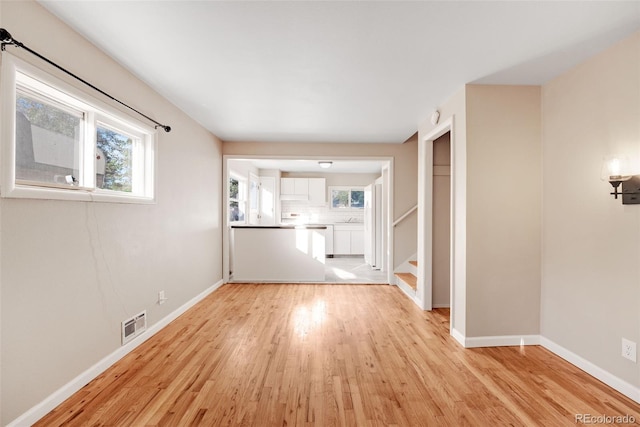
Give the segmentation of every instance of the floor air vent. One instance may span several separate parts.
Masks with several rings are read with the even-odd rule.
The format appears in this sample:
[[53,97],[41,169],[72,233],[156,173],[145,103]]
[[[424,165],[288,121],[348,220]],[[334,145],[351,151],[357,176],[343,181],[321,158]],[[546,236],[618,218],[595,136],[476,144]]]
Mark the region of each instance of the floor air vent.
[[133,317],[122,322],[122,345],[127,343],[140,334],[146,329],[146,311],[144,311],[139,314]]

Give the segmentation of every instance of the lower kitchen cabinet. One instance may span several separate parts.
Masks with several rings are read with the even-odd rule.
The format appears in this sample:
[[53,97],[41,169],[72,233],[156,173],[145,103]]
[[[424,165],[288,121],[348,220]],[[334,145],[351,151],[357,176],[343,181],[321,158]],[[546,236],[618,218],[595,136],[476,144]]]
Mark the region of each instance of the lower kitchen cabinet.
[[362,226],[356,225],[334,225],[334,232],[333,247],[335,255],[360,255],[364,254],[364,230]]
[[334,254],[334,226],[332,225],[326,225],[325,236],[325,255],[328,256],[333,256]]
[[351,246],[350,242],[351,238],[351,232],[347,230],[339,230],[335,229],[334,232],[334,255],[343,255],[351,253]]
[[364,230],[357,231],[350,231],[350,246],[351,254],[355,254],[362,255],[364,254]]

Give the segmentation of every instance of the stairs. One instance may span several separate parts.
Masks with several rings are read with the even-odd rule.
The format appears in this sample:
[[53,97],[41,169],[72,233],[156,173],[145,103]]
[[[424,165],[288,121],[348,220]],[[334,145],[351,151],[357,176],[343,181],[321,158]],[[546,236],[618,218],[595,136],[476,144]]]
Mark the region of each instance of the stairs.
[[414,274],[410,273],[395,273],[396,278],[403,282],[413,290],[413,292],[416,292],[417,288],[417,278]]
[[414,301],[416,301],[417,283],[417,261],[413,260],[408,260],[397,268],[394,273],[396,280],[396,284],[408,297]]

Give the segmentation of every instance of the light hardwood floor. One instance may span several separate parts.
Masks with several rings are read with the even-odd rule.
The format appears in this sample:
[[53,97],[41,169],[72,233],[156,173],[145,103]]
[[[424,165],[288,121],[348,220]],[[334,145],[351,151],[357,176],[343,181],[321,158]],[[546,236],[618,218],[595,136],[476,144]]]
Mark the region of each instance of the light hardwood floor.
[[448,335],[448,310],[420,311],[398,288],[386,285],[235,285],[223,286],[97,378],[40,421],[37,425],[144,426],[148,425],[359,426],[550,426],[575,425],[575,414],[608,415],[630,415],[640,420],[639,405],[538,346],[477,349],[463,349]]

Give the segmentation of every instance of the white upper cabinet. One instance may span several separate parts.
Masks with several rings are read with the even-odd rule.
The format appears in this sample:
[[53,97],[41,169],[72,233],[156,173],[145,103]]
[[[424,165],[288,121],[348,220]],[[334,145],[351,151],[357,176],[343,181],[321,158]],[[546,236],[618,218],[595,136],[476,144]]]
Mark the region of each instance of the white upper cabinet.
[[325,178],[308,178],[308,196],[309,204],[316,205],[326,205],[326,182]]
[[309,201],[310,204],[315,205],[322,205],[326,203],[326,180],[323,178],[281,178],[281,187],[280,196],[281,200],[294,200]]
[[308,200],[308,178],[281,178],[281,200]]

